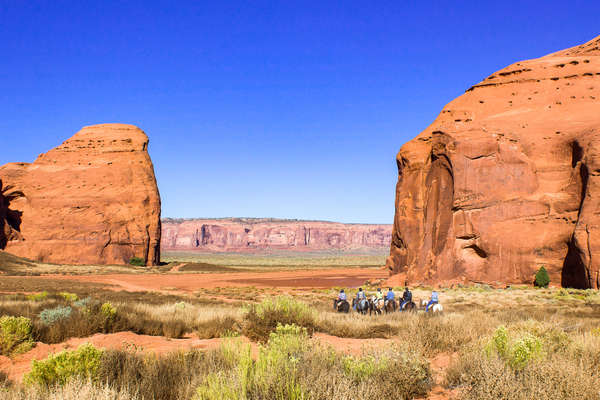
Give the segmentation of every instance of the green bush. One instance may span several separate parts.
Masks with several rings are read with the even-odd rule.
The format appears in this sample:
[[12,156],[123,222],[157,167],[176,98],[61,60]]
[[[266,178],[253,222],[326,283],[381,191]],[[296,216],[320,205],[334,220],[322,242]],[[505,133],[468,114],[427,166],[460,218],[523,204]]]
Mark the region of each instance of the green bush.
[[290,297],[282,296],[281,297],[267,298],[257,305],[251,305],[244,318],[245,319],[244,334],[251,339],[263,342],[268,340],[271,333],[275,331],[278,325],[289,325],[294,324],[301,327],[307,328],[309,334],[312,334],[316,325],[316,312],[308,305],[298,301]]
[[70,302],[74,302],[78,300],[78,296],[76,294],[67,292],[61,292],[60,291],[59,296],[63,297],[66,301]]
[[29,385],[38,385],[47,387],[57,385],[63,385],[72,378],[90,379],[94,379],[100,366],[102,354],[102,350],[96,349],[92,344],[86,344],[73,351],[64,351],[50,356],[44,360],[38,361],[34,360],[32,364],[32,370],[24,376],[24,382]]
[[4,316],[0,318],[0,354],[9,356],[10,355],[25,352],[32,348],[34,343],[32,336],[32,324],[31,320],[25,317]]
[[52,325],[57,322],[65,319],[69,318],[72,312],[71,307],[67,306],[59,306],[55,308],[43,310],[40,314],[40,318],[41,322],[45,325]]
[[537,272],[535,276],[534,284],[536,287],[547,288],[550,282],[550,279],[548,274],[544,266],[541,266],[539,270]]
[[104,302],[106,303],[103,303],[100,310],[104,317],[108,320],[113,320],[115,317],[117,313],[117,309],[109,302]]
[[376,359],[373,355],[362,357],[346,356],[342,359],[345,373],[351,377],[356,381],[359,382],[375,375],[376,374],[386,370],[390,360],[385,357],[384,358]]
[[210,371],[204,378],[195,395],[194,400],[240,399],[314,399],[341,398],[412,398],[426,395],[431,385],[431,373],[427,360],[418,354],[399,351],[395,348],[375,354],[367,354],[362,357],[341,356],[332,349],[326,349],[314,344],[309,338],[307,329],[293,324],[283,325],[279,324],[269,336],[268,343],[260,346],[257,360],[252,359],[250,346],[232,338],[223,344],[219,352],[226,366]]
[[27,294],[27,299],[33,301],[40,301],[46,299],[47,295],[48,297],[48,292],[44,291],[40,293],[36,293],[28,295]]
[[531,361],[541,357],[543,348],[541,340],[533,335],[526,334],[514,343],[512,347],[512,353],[508,363],[515,369],[522,369]]
[[144,258],[138,257],[132,257],[129,262],[130,265],[139,266],[144,266],[146,265],[146,261]]
[[[523,333],[515,337],[511,340],[508,330],[503,326],[499,326],[495,332],[491,340],[485,348],[485,352],[489,356],[497,355],[507,363],[511,367],[516,370],[523,369],[530,361],[541,358],[544,354],[544,345],[542,339],[536,335],[528,332]],[[550,342],[556,342],[556,337],[549,333],[547,340]],[[561,343],[554,343],[559,345]]]

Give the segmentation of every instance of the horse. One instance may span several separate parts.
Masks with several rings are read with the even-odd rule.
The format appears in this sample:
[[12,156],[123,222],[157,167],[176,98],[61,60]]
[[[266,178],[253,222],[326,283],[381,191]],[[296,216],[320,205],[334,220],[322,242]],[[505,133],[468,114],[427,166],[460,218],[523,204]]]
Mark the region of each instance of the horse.
[[435,314],[443,312],[443,307],[441,304],[437,303],[434,304],[430,306],[430,310],[432,314]]
[[349,301],[335,299],[333,302],[333,308],[339,313],[343,312],[348,314],[350,306],[348,302]]
[[370,316],[373,312],[377,315],[383,314],[382,313],[384,306],[384,300],[376,301],[376,299],[374,295],[369,301],[369,314]]
[[355,311],[364,315],[370,310],[370,304],[368,300],[364,298],[357,302],[357,298],[353,298],[352,302],[352,306]]
[[426,299],[422,299],[420,302],[420,308],[425,309],[428,303],[428,300]]
[[400,311],[416,312],[416,304],[412,301],[408,301],[410,302],[407,302],[402,305],[402,309]]
[[395,312],[397,308],[397,304],[394,298],[390,300],[385,300],[384,305],[384,309],[386,314],[393,312]]

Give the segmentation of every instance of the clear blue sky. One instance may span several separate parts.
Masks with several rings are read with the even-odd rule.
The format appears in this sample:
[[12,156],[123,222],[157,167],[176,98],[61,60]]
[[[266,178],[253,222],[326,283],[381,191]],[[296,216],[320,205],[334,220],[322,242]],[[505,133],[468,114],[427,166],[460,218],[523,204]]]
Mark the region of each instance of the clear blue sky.
[[401,145],[419,133],[434,119],[445,104],[494,71],[520,59],[533,58],[590,40],[600,34],[600,1],[289,1],[50,1],[0,0],[0,163],[34,160],[38,155],[61,143],[85,125],[110,122],[133,123],[147,132],[163,204],[163,217],[212,217],[235,216],[321,219],[348,222],[392,223],[396,177],[395,156]]

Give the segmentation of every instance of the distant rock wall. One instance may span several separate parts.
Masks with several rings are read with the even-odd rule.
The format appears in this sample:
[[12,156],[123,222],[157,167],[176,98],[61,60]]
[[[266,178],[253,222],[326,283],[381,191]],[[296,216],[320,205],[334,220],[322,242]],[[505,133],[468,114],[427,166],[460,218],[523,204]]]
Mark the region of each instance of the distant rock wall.
[[151,161],[147,151],[148,139],[145,133],[135,126],[119,124],[105,124],[86,127],[60,146],[38,157],[34,163],[12,163],[0,167],[0,176],[4,194],[0,199],[0,223],[3,229],[0,238],[0,248],[16,255],[44,262],[76,264],[126,264],[133,256],[144,258],[150,266],[160,262],[160,198]]
[[394,274],[406,274],[409,282],[423,281],[440,282],[448,280],[513,283],[531,283],[538,268],[544,264],[554,283],[577,288],[599,288],[600,279],[600,37],[585,44],[537,59],[518,62],[495,73],[446,106],[436,120],[426,130],[402,147],[397,156],[398,178],[396,189],[396,211],[390,256],[386,264]]
[[185,220],[163,219],[162,224],[162,249],[167,250],[230,251],[248,251],[264,249],[293,250],[310,250],[380,248],[388,247],[391,239],[391,225],[379,225],[345,224],[340,223],[286,220],[252,219],[195,219]]

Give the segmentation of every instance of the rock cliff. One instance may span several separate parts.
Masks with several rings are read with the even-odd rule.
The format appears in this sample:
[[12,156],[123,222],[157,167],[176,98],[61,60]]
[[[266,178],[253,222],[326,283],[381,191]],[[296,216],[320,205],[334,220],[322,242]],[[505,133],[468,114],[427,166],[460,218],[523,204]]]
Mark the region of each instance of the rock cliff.
[[569,287],[599,288],[600,282],[600,36],[585,44],[536,59],[518,62],[493,74],[447,105],[435,121],[414,139],[403,146],[397,155],[398,181],[396,188],[396,208],[390,256],[386,262],[392,273],[404,274],[409,282],[471,281],[513,283],[531,283],[538,268],[544,264],[554,283]]
[[241,218],[230,218],[226,219],[191,219],[187,220],[167,219],[162,220],[162,250],[234,251],[246,251],[272,249],[301,251],[308,250],[385,248],[389,245],[391,238],[391,225],[377,225],[347,224],[328,222]]
[[0,248],[16,255],[44,262],[78,264],[92,264],[127,263],[133,257],[143,257],[150,266],[160,261],[160,200],[152,163],[147,152],[148,140],[146,134],[135,126],[119,124],[104,124],[86,127],[56,148],[39,156],[33,164],[13,163],[0,167],[0,178],[3,186],[0,204]]

